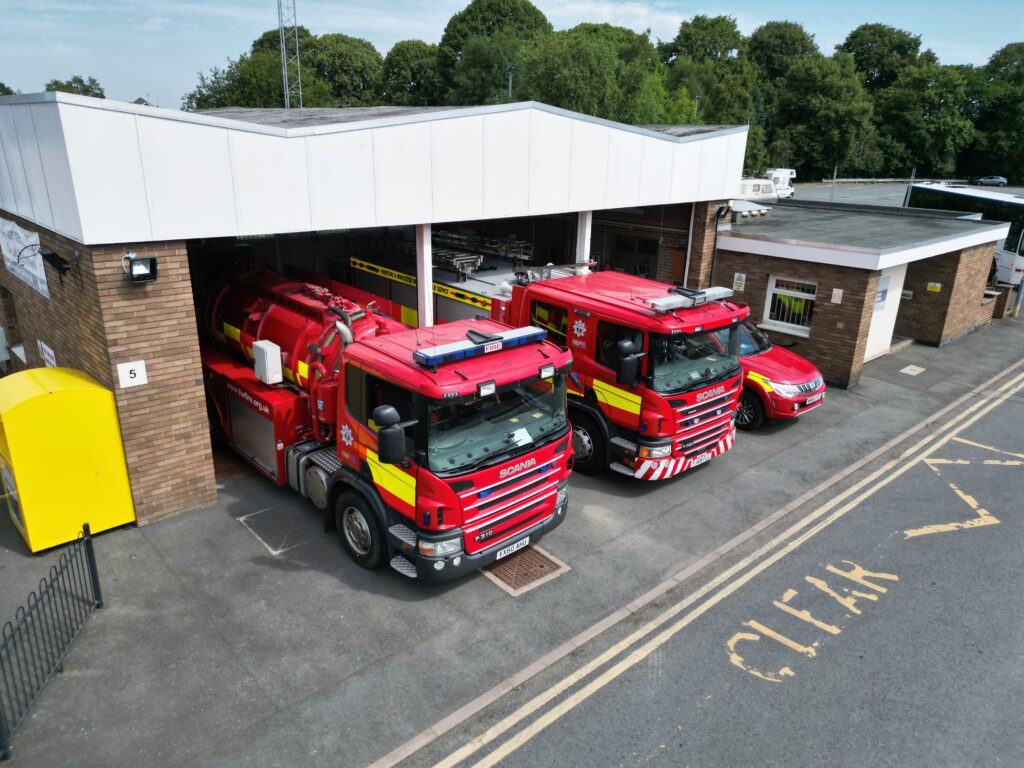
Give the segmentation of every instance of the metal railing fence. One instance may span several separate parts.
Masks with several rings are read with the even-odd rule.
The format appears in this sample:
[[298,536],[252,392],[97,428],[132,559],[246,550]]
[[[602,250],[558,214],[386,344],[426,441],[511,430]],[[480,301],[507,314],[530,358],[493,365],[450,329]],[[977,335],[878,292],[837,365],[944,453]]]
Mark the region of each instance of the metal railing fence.
[[12,621],[6,622],[0,632],[0,761],[10,758],[13,735],[27,717],[42,691],[55,673],[63,671],[63,659],[91,614],[103,605],[94,549],[89,525],[85,524],[79,539],[69,545],[60,555],[58,563],[50,568],[48,577],[41,580],[37,591],[31,592],[25,606],[19,606]]

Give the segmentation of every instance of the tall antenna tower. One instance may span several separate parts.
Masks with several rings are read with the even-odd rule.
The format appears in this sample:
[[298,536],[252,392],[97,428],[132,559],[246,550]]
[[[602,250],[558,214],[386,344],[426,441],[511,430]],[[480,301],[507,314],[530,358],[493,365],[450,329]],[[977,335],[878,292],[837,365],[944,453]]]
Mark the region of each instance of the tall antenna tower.
[[302,97],[301,72],[298,27],[295,6],[295,0],[278,0],[279,27],[283,83],[284,104],[286,109],[290,109],[294,102],[301,110],[303,106]]

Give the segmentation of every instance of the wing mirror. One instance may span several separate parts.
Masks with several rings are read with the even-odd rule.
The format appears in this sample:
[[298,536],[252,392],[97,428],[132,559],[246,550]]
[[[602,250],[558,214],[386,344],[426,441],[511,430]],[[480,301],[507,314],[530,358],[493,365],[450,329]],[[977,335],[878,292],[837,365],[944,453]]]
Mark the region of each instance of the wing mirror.
[[642,354],[637,353],[635,345],[631,340],[624,339],[617,342],[616,347],[618,362],[616,373],[616,383],[625,386],[633,386],[639,379],[639,364]]
[[378,458],[382,463],[393,464],[401,463],[405,458],[406,452],[405,425],[402,424],[398,411],[391,405],[382,405],[375,408],[372,417],[378,428],[377,432],[378,442]]

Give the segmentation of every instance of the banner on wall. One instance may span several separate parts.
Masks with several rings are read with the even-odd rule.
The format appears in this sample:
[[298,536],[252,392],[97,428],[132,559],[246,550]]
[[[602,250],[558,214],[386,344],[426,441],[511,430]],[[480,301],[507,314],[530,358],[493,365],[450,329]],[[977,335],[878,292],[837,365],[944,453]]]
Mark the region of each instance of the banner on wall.
[[50,298],[43,262],[40,252],[38,233],[27,231],[13,222],[0,218],[0,250],[3,254],[4,263],[7,270],[46,298]]

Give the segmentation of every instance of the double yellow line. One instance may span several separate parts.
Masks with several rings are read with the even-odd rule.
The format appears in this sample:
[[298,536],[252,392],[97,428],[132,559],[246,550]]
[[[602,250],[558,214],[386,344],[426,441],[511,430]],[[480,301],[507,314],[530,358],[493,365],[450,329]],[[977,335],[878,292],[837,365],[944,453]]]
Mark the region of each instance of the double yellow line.
[[[998,381],[1022,367],[1018,362],[851,466],[761,522],[695,565],[705,566],[838,481],[959,406],[964,408],[931,434],[921,440],[797,522],[788,529],[572,673],[567,676],[437,763],[434,768],[454,768],[494,742],[611,662],[616,662],[553,706],[473,764],[473,768],[492,767],[604,687],[654,652],[691,623],[758,575],[930,455],[1024,388],[1024,373],[1020,373],[986,395]],[[390,767],[467,720],[498,696],[487,694],[373,764],[372,768]],[[517,675],[522,682],[580,646],[557,649],[530,668],[530,675]],[[637,603],[646,603],[683,579],[679,574],[662,590],[654,590]],[[610,617],[598,625],[588,639],[618,622]],[[625,615],[633,613],[639,606],[627,607]],[[684,570],[688,576],[696,571],[692,566]],[[681,616],[686,610],[703,599],[698,606]]]

